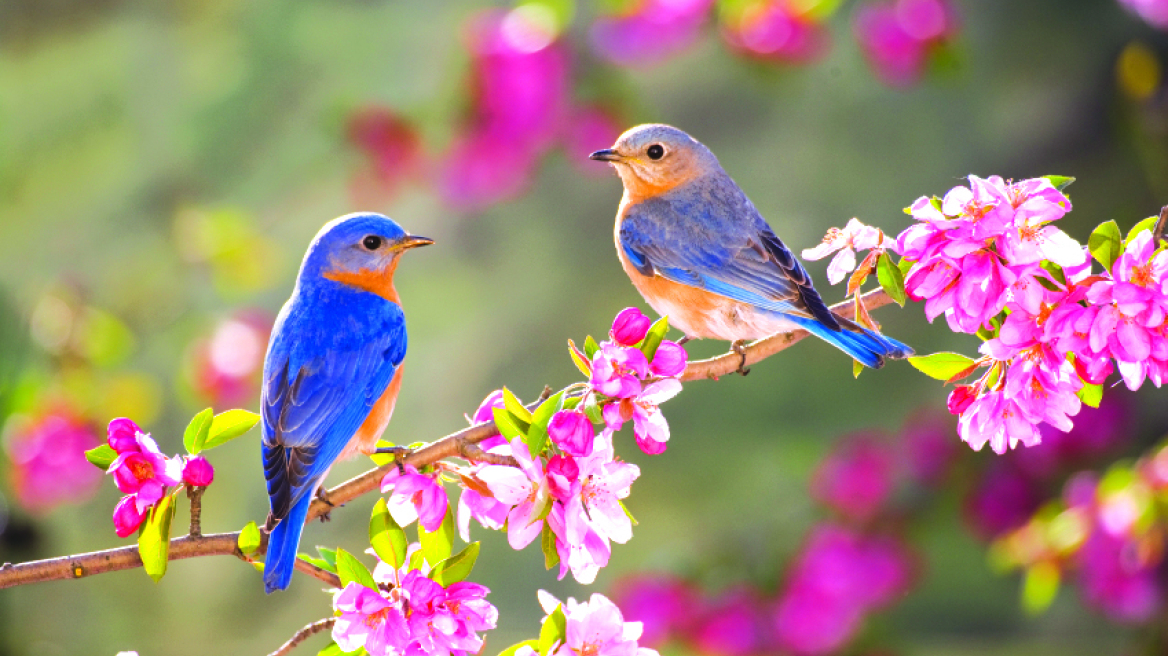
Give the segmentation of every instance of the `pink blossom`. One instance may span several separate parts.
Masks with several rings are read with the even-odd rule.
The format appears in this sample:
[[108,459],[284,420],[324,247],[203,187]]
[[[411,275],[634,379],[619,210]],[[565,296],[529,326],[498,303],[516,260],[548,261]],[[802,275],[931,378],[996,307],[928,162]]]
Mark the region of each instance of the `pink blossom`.
[[509,544],[516,550],[522,549],[539,536],[544,523],[541,518],[547,508],[553,501],[541,458],[533,458],[526,444],[518,437],[510,442],[512,455],[519,464],[518,468],[499,465],[483,466],[477,476],[487,485],[497,501],[510,507],[507,523]]
[[655,376],[664,377],[673,377],[680,376],[685,370],[687,363],[688,355],[683,346],[670,340],[662,340],[650,365],[650,370]]
[[982,394],[967,408],[959,420],[958,433],[962,440],[968,443],[975,451],[980,451],[988,442],[995,453],[1001,454],[1021,442],[1027,446],[1038,444],[1041,438],[1037,425],[1033,424],[1017,401],[999,391],[990,391]]
[[[934,486],[942,484],[949,476],[957,454],[957,442],[953,438],[955,431],[953,424],[941,415],[925,414],[912,416],[902,429],[901,440],[909,476],[919,483]],[[1018,453],[1023,453],[1030,450],[1025,450]]]
[[149,435],[137,432],[132,442],[126,441],[118,442],[124,449],[111,464],[106,473],[113,475],[115,483],[120,491],[134,495],[139,512],[144,511],[162,498],[168,486],[178,485],[182,480],[182,460],[178,456],[168,459],[160,451],[156,443]]
[[193,349],[193,386],[196,392],[215,406],[236,406],[246,404],[258,393],[265,351],[274,318],[265,311],[252,309],[241,311],[217,323],[209,337],[196,343]]
[[191,487],[204,487],[210,485],[214,478],[214,470],[212,466],[206,458],[202,454],[192,457],[188,457],[182,471],[182,478],[185,484]]
[[127,495],[120,499],[113,513],[113,521],[118,537],[124,538],[136,531],[141,524],[149,515],[149,510],[139,510],[135,495]]
[[646,0],[635,4],[631,12],[616,15],[602,16],[595,21],[591,29],[591,42],[594,48],[603,58],[620,65],[650,64],[660,61],[685,49],[698,37],[714,0]]
[[491,496],[470,488],[465,488],[461,493],[456,514],[460,537],[466,542],[470,542],[469,529],[469,522],[472,517],[485,527],[495,530],[503,529],[510,507]]
[[438,480],[438,474],[420,474],[415,466],[407,464],[403,467],[405,474],[401,473],[395,468],[390,470],[383,478],[381,484],[382,493],[393,493],[387,501],[390,513],[399,525],[406,526],[417,520],[429,532],[436,531],[441,525],[447,513],[449,501],[444,488]]
[[137,436],[143,432],[137,424],[128,418],[117,418],[110,421],[107,431],[107,441],[110,447],[117,453],[122,453],[126,451],[134,451],[139,450]]
[[348,141],[364,154],[370,174],[369,181],[377,185],[382,194],[394,194],[405,180],[419,171],[422,164],[421,141],[414,126],[393,110],[386,107],[370,106],[355,110],[347,119],[346,130]]
[[693,621],[692,638],[694,644],[700,653],[716,656],[748,656],[762,652],[764,645],[764,621],[760,614],[764,604],[753,591],[744,587],[736,587],[728,590],[701,612]]
[[547,478],[551,494],[557,501],[567,501],[574,495],[579,493],[579,485],[580,469],[575,458],[569,456],[557,455],[550,458],[547,463]]
[[562,410],[555,413],[548,425],[548,434],[552,441],[566,453],[575,456],[589,456],[592,452],[595,433],[591,422],[583,412],[571,410]]
[[635,346],[644,339],[651,325],[651,320],[636,307],[629,307],[621,311],[615,318],[609,334],[614,341],[624,346]]
[[94,429],[68,412],[56,411],[37,418],[12,417],[9,421],[10,434],[5,446],[12,464],[12,484],[17,501],[26,509],[38,513],[47,511],[62,504],[83,502],[94,496],[101,479],[101,473],[86,460],[84,452],[99,445]]
[[355,582],[351,582],[342,590],[337,592],[334,601],[334,607],[340,614],[332,628],[332,638],[343,651],[350,652],[363,647],[373,656],[387,656],[404,652],[410,638],[409,628],[401,608],[389,601],[378,592]]
[[582,173],[593,176],[612,175],[608,163],[589,159],[588,155],[596,149],[596,144],[607,144],[615,142],[623,130],[619,114],[604,107],[593,105],[587,105],[573,109],[573,118],[566,122],[564,140],[566,153],[573,167]]
[[560,560],[559,579],[563,579],[570,570],[576,582],[584,584],[593,584],[600,569],[608,564],[611,554],[611,546],[609,540],[602,536],[590,525],[585,522],[576,522],[574,526],[576,533],[570,538],[565,504],[555,503],[546,520],[555,537],[557,553]]
[[797,10],[793,3],[786,0],[767,0],[763,2],[745,4],[737,11],[729,12],[723,18],[723,36],[731,47],[748,56],[764,59],[790,63],[808,63],[826,52],[828,39],[825,29],[820,23]]
[[474,414],[469,419],[472,424],[493,421],[494,416],[493,409],[505,409],[504,394],[502,389],[494,391],[484,399]]
[[899,0],[893,3],[868,3],[858,9],[855,21],[856,36],[866,56],[880,78],[889,85],[900,87],[910,86],[918,81],[922,74],[931,46],[950,37],[954,27],[952,8],[941,0]]
[[602,411],[608,431],[618,431],[628,419],[633,421],[636,442],[644,452],[651,455],[660,454],[666,450],[670,434],[668,424],[658,406],[681,391],[681,383],[675,379],[669,378],[652,383],[637,395],[606,405]]
[[685,581],[668,574],[649,574],[623,578],[614,585],[613,600],[624,612],[629,621],[640,622],[643,627],[640,643],[650,647],[660,646],[675,636],[689,631],[696,610],[697,594]]
[[893,452],[885,442],[869,434],[862,434],[843,439],[816,470],[812,477],[811,492],[816,499],[854,521],[863,523],[871,520],[882,510],[894,488],[894,469]]
[[563,604],[542,589],[538,595],[540,603],[546,614],[551,615],[558,605],[562,607],[566,620],[565,640],[548,656],[658,656],[654,649],[638,646],[643,627],[637,622],[626,622],[619,608],[604,595],[594,592],[587,602],[578,602],[570,597]]
[[641,392],[640,380],[648,377],[649,365],[644,355],[639,349],[623,347],[614,343],[604,342],[592,357],[592,373],[589,381],[593,389],[605,396],[622,399],[635,396]]
[[602,438],[597,438],[597,445],[591,457],[577,459],[579,487],[579,492],[565,503],[565,537],[570,544],[581,543],[588,528],[593,529],[606,540],[624,544],[632,537],[632,523],[620,500],[628,497],[633,482],[639,477],[640,471],[636,465],[616,460],[611,444]]
[[409,627],[410,645],[404,652],[443,656],[456,652],[479,653],[484,641],[477,632],[495,628],[498,616],[497,609],[484,598],[489,591],[485,586],[469,582],[459,582],[446,589],[414,569],[402,577],[400,585],[408,604],[403,604]]
[[853,217],[843,229],[831,228],[820,244],[813,248],[803,250],[802,255],[804,259],[813,261],[821,259],[832,253],[836,253],[828,267],[827,272],[829,282],[834,285],[842,281],[847,274],[856,268],[856,252],[877,248],[883,241],[883,233],[877,228],[865,225]]

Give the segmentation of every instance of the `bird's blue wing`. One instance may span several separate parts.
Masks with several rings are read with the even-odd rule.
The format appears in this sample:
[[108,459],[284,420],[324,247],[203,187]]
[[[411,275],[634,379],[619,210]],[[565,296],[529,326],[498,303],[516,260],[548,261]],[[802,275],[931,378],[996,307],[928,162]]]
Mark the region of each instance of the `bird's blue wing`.
[[672,194],[647,200],[627,208],[619,232],[620,246],[632,265],[645,275],[659,275],[674,282],[698,288],[776,313],[814,318],[833,330],[839,330],[838,320],[828,309],[814,288],[808,273],[737,188],[714,184],[691,194]]
[[[371,409],[384,392],[405,355],[406,335],[403,315],[397,305],[369,295],[368,303],[385,303],[384,312],[332,313],[318,305],[299,313],[292,301],[278,320],[266,362],[262,407],[263,429],[263,461],[274,520],[283,519],[294,504],[313,489],[367,417]],[[359,321],[362,325],[349,325],[338,331],[338,322]]]

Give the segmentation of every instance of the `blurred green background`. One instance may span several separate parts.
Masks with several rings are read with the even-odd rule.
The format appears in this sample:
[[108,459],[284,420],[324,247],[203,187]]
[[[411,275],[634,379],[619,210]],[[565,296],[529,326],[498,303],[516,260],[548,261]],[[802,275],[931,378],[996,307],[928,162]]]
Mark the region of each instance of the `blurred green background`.
[[[617,310],[642,303],[617,264],[610,230],[621,187],[615,175],[582,176],[561,150],[548,155],[524,195],[477,212],[452,210],[417,179],[383,199],[354,198],[363,155],[345,140],[346,115],[369,104],[390,106],[418,126],[426,152],[440,156],[467,104],[462,26],[485,2],[400,3],[371,0],[305,2],[9,0],[0,9],[0,384],[8,412],[29,412],[46,398],[67,398],[95,423],[123,414],[138,419],[170,453],[181,449],[181,428],[202,403],[188,381],[192,346],[245,307],[274,315],[290,291],[303,248],[325,221],[357,209],[382,211],[438,245],[409,254],[397,277],[411,336],[405,386],[386,438],[399,443],[431,440],[460,428],[487,392],[505,384],[524,398],[577,379],[564,340],[604,334]],[[799,251],[854,216],[894,234],[910,222],[901,210],[922,194],[942,194],[970,173],[1022,178],[1051,173],[1076,176],[1073,211],[1061,226],[1082,241],[1095,223],[1115,218],[1125,229],[1168,202],[1167,114],[1161,93],[1135,98],[1118,83],[1117,60],[1134,41],[1162,61],[1168,41],[1109,0],[962,2],[956,65],[909,90],[891,90],[874,79],[851,37],[847,11],[832,17],[833,48],[810,66],[776,68],[730,55],[711,27],[692,49],[657,66],[587,73],[613,94],[628,125],[659,120],[682,127],[710,146],[786,242]],[[471,529],[485,547],[474,578],[491,588],[501,619],[486,654],[534,634],[540,616],[535,589],[580,597],[634,570],[665,570],[694,575],[714,589],[746,580],[772,586],[818,512],[805,491],[811,470],[839,435],[869,426],[896,430],[917,407],[943,408],[946,391],[901,362],[853,380],[849,360],[822,343],[807,342],[755,367],[751,376],[695,383],[665,409],[674,432],[667,454],[649,459],[624,441],[617,451],[643,468],[628,504],[641,524],[591,588],[554,580],[535,548],[513,553],[502,535]],[[314,582],[298,578],[288,592],[265,597],[258,574],[235,559],[215,558],[174,563],[159,585],[137,570],[0,591],[0,654],[251,654],[268,653],[305,623],[330,613],[329,599]],[[870,621],[868,631],[906,654],[1113,654],[1130,646],[1131,634],[1085,611],[1068,590],[1042,618],[1025,618],[1018,607],[1016,578],[993,575],[980,546],[959,523],[959,499],[944,497],[915,541],[925,562],[921,582],[904,602]],[[0,560],[22,560],[119,546],[109,520],[117,491],[106,481],[93,501],[33,515],[8,498],[8,530],[0,536]],[[204,501],[203,530],[227,532],[267,513],[255,432],[209,454],[218,474]],[[925,323],[920,306],[877,311],[885,331],[923,351],[975,349],[976,341]],[[364,549],[369,502],[363,500],[306,529],[304,543]],[[108,323],[83,350],[89,365],[59,347],[60,308]],[[580,35],[594,9],[583,2],[571,34],[576,78],[597,67]],[[1142,393],[1145,425],[1164,425],[1163,399],[1152,388]],[[821,262],[809,266],[826,298],[838,301],[843,289],[827,287]],[[333,485],[369,465],[350,461],[333,469]],[[696,343],[690,354],[709,357],[725,344]],[[962,448],[964,461],[992,458]],[[255,393],[239,405],[256,409]]]

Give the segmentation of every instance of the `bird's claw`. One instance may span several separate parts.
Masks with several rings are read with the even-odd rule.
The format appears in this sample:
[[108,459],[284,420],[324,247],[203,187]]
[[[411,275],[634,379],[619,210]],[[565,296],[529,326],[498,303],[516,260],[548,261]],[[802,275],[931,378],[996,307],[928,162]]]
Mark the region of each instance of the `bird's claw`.
[[406,447],[392,446],[394,447],[379,447],[372,453],[377,454],[392,454],[396,465],[400,476],[405,474],[404,463],[406,457],[412,453],[412,450]]
[[741,374],[739,375],[745,376],[750,373],[750,368],[746,368],[746,351],[745,346],[746,340],[739,340],[732,343],[731,350],[740,356],[740,363],[735,372]]
[[316,498],[329,507],[330,510],[324,512],[319,515],[319,518],[322,523],[331,521],[331,509],[337,506],[329,498],[323,488],[318,488],[316,492]]

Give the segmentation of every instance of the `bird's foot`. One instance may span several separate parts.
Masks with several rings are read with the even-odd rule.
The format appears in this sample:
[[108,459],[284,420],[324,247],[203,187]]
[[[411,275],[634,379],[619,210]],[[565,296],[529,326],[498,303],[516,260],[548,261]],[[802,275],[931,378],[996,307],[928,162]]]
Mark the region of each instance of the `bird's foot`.
[[750,369],[746,367],[746,350],[745,348],[746,340],[737,340],[731,344],[731,350],[740,356],[740,363],[735,372],[741,374],[739,375],[745,376],[750,373]]
[[372,452],[375,454],[393,454],[400,476],[405,474],[404,466],[406,457],[412,453],[411,449],[404,447],[392,446],[394,447],[381,447]]
[[329,507],[330,510],[319,515],[319,518],[322,523],[331,521],[331,509],[337,506],[329,498],[323,488],[318,488],[316,492],[316,498]]

